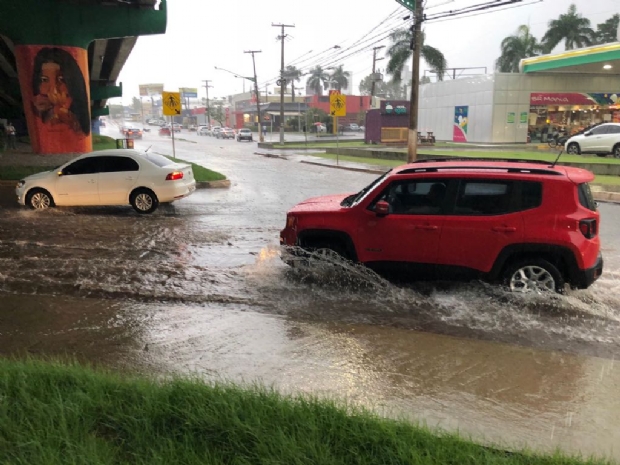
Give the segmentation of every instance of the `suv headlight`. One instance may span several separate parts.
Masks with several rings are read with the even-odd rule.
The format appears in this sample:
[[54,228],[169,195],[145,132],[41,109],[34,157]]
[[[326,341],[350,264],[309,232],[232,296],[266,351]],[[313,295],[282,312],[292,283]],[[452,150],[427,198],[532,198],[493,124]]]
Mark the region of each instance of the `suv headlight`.
[[17,184],[17,188],[20,188],[24,186],[25,184],[25,180],[19,180]]

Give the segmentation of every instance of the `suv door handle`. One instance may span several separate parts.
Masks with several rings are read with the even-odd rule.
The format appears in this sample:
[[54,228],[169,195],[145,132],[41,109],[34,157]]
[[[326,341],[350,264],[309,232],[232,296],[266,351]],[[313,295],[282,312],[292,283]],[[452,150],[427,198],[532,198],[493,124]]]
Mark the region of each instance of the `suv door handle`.
[[496,226],[491,228],[493,229],[491,230],[498,232],[516,232],[517,228],[516,227],[506,226]]
[[132,180],[135,178],[130,176],[125,178],[127,180]]
[[438,226],[434,225],[417,225],[413,228],[415,229],[426,230],[437,230],[438,228]]

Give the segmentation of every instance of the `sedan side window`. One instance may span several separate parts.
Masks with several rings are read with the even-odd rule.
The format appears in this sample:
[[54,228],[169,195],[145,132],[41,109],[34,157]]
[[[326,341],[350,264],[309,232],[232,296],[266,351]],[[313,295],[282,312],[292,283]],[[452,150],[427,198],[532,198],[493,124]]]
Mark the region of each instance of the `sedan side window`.
[[74,175],[93,174],[99,172],[98,165],[98,157],[91,157],[87,158],[81,159],[67,166],[63,169],[62,174],[66,176],[70,175]]
[[105,156],[101,158],[101,172],[107,172],[105,173],[116,172],[123,172],[138,171],[139,167],[138,163],[134,160],[128,157],[116,156]]

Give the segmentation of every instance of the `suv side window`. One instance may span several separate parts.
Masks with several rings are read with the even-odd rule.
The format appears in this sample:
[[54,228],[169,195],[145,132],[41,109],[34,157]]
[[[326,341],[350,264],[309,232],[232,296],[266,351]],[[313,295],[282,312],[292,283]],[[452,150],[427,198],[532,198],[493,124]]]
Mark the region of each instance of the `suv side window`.
[[620,126],[615,125],[612,125],[608,126],[608,134],[620,134]]
[[110,173],[111,172],[122,172],[137,171],[139,170],[139,166],[137,162],[131,158],[119,156],[104,156],[100,157],[101,161],[101,168],[100,172]]
[[513,192],[516,184],[512,181],[496,181],[479,179],[461,180],[455,206],[454,214],[459,215],[472,215],[476,216],[499,215],[513,212],[517,210],[516,200]]
[[62,172],[64,176],[72,175],[76,175],[91,174],[98,173],[99,169],[98,162],[98,157],[91,157],[87,158],[81,159],[65,167]]
[[600,135],[609,133],[608,128],[609,130],[609,126],[605,125],[603,125],[595,128],[590,131],[592,135]]
[[521,211],[535,208],[539,207],[542,203],[542,183],[538,182],[524,181],[521,184],[521,204],[519,210]]
[[590,187],[588,183],[583,183],[578,186],[578,191],[579,201],[582,206],[592,211],[597,211],[597,204],[592,195]]
[[425,179],[423,180],[406,180],[396,181],[390,184],[373,203],[370,208],[373,208],[375,203],[381,200],[387,201],[390,206],[390,212],[394,214],[417,215],[437,215],[445,213],[446,209],[447,192],[449,179],[437,179],[433,180]]

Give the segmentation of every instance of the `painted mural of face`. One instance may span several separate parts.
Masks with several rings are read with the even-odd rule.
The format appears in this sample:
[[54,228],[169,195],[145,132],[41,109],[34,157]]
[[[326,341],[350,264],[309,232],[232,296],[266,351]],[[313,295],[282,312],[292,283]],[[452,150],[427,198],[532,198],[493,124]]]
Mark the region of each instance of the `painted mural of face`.
[[60,65],[53,63],[43,63],[41,71],[39,89],[39,93],[35,98],[35,107],[41,112],[49,111],[55,108],[57,112],[63,111],[68,112],[72,102]]

